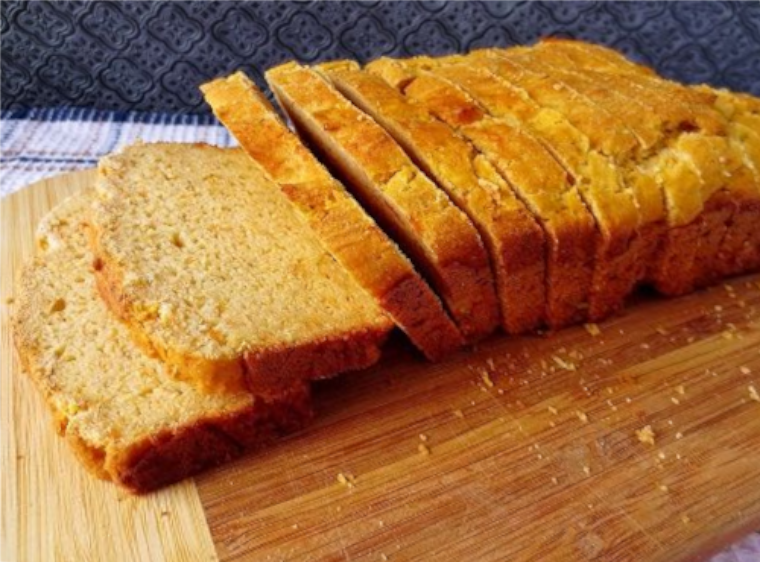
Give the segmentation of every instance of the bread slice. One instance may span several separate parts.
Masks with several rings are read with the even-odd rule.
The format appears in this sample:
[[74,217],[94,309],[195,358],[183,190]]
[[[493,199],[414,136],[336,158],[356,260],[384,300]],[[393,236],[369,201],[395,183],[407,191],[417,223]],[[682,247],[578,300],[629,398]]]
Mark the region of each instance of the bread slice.
[[413,343],[431,360],[439,359],[460,347],[463,342],[461,334],[445,312],[437,296],[423,280],[406,257],[364,211],[356,201],[283,124],[270,104],[242,72],[202,85],[203,95],[218,118],[233,134],[251,158],[274,182],[290,201],[303,221],[315,232],[327,251],[332,254],[408,336]]
[[338,67],[332,64],[318,67],[339,91],[390,133],[423,171],[431,177],[472,220],[488,249],[496,278],[503,329],[509,333],[521,333],[543,326],[546,320],[544,234],[537,221],[487,159],[448,126],[435,118],[421,106],[411,104],[397,91],[379,77],[345,65]]
[[[523,127],[519,119],[506,120],[493,118],[461,88],[450,81],[422,70],[418,72],[405,62],[380,59],[366,66],[367,71],[382,77],[388,83],[403,91],[406,99],[425,110],[472,142],[479,152],[511,185],[520,199],[541,223],[546,241],[546,274],[545,287],[547,306],[547,322],[553,329],[579,322],[586,318],[596,236],[594,219],[584,205],[576,188],[569,182],[568,175],[530,132]],[[521,108],[520,100],[514,100],[513,106],[518,113]],[[546,122],[554,121],[550,115]]]
[[203,145],[171,144],[138,144],[100,160],[97,183],[98,200],[92,214],[92,238],[98,284],[108,304],[129,326],[147,350],[167,362],[173,377],[190,382],[207,392],[259,391],[282,385],[289,387],[293,380],[325,377],[370,365],[380,357],[380,347],[393,325],[355,281],[323,250],[314,233],[298,219],[288,201],[240,149],[224,149]]
[[376,219],[402,246],[426,276],[441,297],[452,317],[467,340],[474,341],[492,332],[498,324],[498,310],[493,277],[487,252],[476,229],[465,214],[410,159],[386,131],[342,96],[332,85],[315,71],[293,62],[267,71],[266,77],[276,97],[297,128],[345,180],[347,185]]
[[23,365],[44,397],[59,431],[88,470],[139,494],[172,483],[241,453],[245,449],[262,445],[279,434],[295,430],[311,417],[307,384],[297,381],[286,391],[261,397],[249,394],[215,395],[200,394],[192,385],[165,377],[163,364],[142,354],[131,340],[127,328],[115,319],[98,296],[91,269],[92,257],[81,225],[92,203],[93,192],[82,192],[64,201],[42,220],[38,232],[38,255],[23,268],[18,282],[17,305],[13,321],[14,339]]

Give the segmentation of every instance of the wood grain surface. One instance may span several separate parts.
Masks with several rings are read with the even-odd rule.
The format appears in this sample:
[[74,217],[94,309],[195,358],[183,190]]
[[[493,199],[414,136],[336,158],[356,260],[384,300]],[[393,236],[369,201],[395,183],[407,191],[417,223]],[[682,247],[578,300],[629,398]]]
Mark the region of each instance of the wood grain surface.
[[[496,337],[441,364],[425,364],[397,340],[379,367],[318,385],[316,392],[317,423],[270,448],[153,495],[135,499],[86,475],[54,432],[41,398],[17,368],[8,328],[12,280],[22,260],[32,254],[35,223],[57,201],[92,180],[88,172],[49,179],[2,200],[2,560],[535,560],[674,561],[699,560],[760,526],[760,405],[749,388],[760,390],[760,276],[747,276],[675,301],[642,296],[620,316],[600,325],[597,336],[581,326],[550,335],[519,338]],[[653,430],[652,443],[637,431],[648,426]]]

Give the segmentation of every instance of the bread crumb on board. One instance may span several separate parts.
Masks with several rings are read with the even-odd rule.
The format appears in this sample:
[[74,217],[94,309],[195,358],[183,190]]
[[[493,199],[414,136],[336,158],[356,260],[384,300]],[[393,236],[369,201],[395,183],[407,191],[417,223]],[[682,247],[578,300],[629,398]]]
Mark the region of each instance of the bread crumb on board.
[[748,388],[749,395],[750,399],[756,402],[760,402],[760,394],[758,394],[758,392],[757,388],[753,385],[749,385]]
[[354,476],[350,473],[337,473],[336,479],[339,483],[349,488],[355,487],[356,480]]
[[749,375],[753,372],[752,371],[749,367],[743,366],[742,365],[739,369],[742,375]]
[[425,456],[429,456],[431,453],[430,448],[423,443],[418,444],[418,450],[421,455]]
[[634,431],[638,440],[642,443],[647,444],[654,446],[655,444],[655,433],[650,425],[647,425],[642,428]]
[[482,372],[481,373],[481,378],[484,384],[489,388],[493,388],[494,384],[488,372],[484,371]]
[[584,412],[579,410],[576,410],[576,415],[580,421],[584,423],[588,423],[589,421],[588,415]]
[[595,337],[601,334],[601,331],[598,325],[594,323],[587,323],[583,325],[585,329],[591,336]]
[[463,412],[461,409],[457,409],[453,411],[454,416],[459,418],[462,419],[465,417]]

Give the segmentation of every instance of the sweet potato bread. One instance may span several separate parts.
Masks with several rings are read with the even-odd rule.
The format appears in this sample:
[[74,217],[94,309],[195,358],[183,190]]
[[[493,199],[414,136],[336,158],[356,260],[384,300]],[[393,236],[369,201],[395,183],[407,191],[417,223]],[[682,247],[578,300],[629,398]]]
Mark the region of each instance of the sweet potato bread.
[[87,191],[67,199],[46,216],[38,228],[38,255],[22,270],[17,291],[17,306],[13,322],[15,342],[23,365],[46,400],[58,431],[66,440],[87,469],[134,492],[146,492],[174,482],[271,440],[277,435],[297,429],[310,418],[308,386],[297,379],[291,387],[277,394],[256,396],[246,393],[227,395],[201,394],[191,385],[166,377],[163,364],[143,354],[133,343],[126,327],[113,317],[98,296],[91,270],[92,258],[82,226],[95,194]]

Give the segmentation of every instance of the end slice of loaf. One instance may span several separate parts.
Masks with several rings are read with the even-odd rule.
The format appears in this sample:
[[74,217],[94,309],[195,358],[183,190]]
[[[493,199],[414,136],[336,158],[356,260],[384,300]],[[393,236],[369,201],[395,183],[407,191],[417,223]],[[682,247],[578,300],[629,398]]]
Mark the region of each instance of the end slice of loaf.
[[492,332],[498,324],[494,281],[487,252],[477,231],[467,216],[421,171],[382,127],[351,103],[315,70],[291,63],[266,71],[267,79],[278,100],[298,129],[345,180],[349,188],[377,220],[404,249],[438,292],[467,341],[474,341]]
[[98,199],[91,216],[91,241],[96,260],[96,277],[104,298],[145,347],[167,363],[173,377],[191,382],[206,392],[257,391],[281,385],[289,386],[294,379],[314,379],[374,364],[392,323],[338,263],[323,249],[313,232],[298,219],[289,202],[240,149],[224,149],[203,145],[173,144],[142,144],[100,160],[97,183]]
[[311,417],[307,385],[296,380],[291,388],[276,395],[256,396],[250,394],[212,395],[201,394],[191,385],[166,378],[163,364],[144,355],[133,343],[127,329],[111,315],[98,296],[91,269],[92,257],[81,225],[92,202],[92,192],[83,192],[64,201],[43,220],[38,231],[39,254],[21,272],[13,323],[15,342],[23,365],[46,400],[59,431],[89,470],[134,492],[146,492],[174,482],[239,454],[245,449],[265,443],[278,435],[298,428]]
[[366,213],[357,202],[283,123],[267,100],[246,76],[240,72],[203,85],[202,90],[206,100],[222,123],[231,131],[254,162],[268,175],[291,202],[301,218],[318,236],[323,245],[379,304],[428,359],[436,360],[459,348],[463,342],[462,336],[444,310],[440,301],[403,253]]
[[379,77],[355,68],[335,67],[333,62],[328,68],[321,65],[317,68],[329,78],[338,90],[389,132],[428,176],[432,178],[470,218],[479,231],[489,251],[496,279],[499,302],[483,302],[495,315],[501,305],[502,327],[509,333],[522,333],[545,325],[546,306],[544,286],[545,268],[543,231],[533,216],[491,164],[463,138],[420,106],[411,104],[396,90]]

